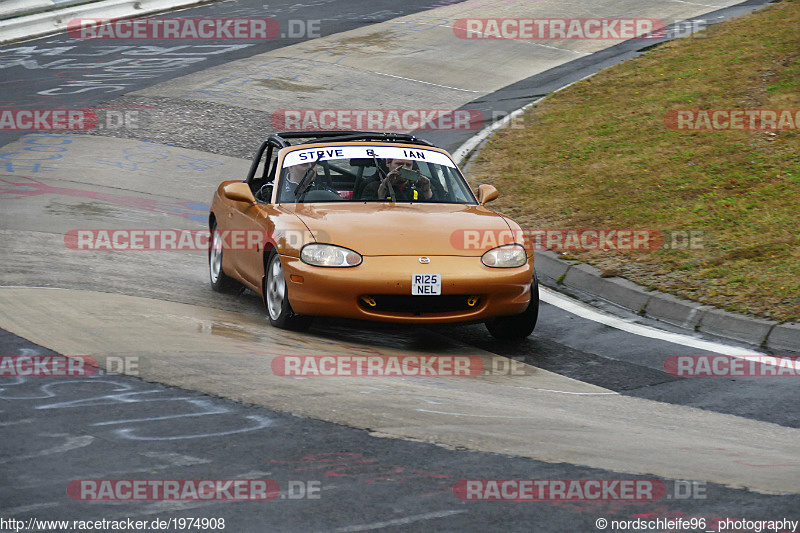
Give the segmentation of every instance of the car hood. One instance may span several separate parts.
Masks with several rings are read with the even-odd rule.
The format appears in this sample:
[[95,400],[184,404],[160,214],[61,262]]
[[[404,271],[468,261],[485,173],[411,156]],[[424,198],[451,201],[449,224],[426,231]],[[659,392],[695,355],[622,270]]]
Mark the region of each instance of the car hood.
[[[513,242],[511,228],[504,217],[482,206],[473,205],[449,204],[324,203],[320,204],[295,204],[293,212],[309,228],[317,242],[334,244],[351,249],[365,256],[406,255],[439,255],[480,256],[484,252],[498,245]],[[518,230],[518,226],[512,223],[514,229]]]

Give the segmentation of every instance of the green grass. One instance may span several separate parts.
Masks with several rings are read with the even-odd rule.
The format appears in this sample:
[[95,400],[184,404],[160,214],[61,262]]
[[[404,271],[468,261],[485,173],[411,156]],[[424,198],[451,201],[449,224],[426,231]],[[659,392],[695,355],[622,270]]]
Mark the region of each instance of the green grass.
[[701,37],[672,41],[548,97],[525,115],[524,127],[500,130],[481,152],[471,172],[472,183],[495,183],[502,195],[492,206],[515,217],[525,228],[617,228],[704,231],[703,249],[624,252],[593,251],[571,252],[571,256],[641,284],[715,306],[784,321],[800,318],[800,131],[734,131],[700,132],[672,131],[664,125],[667,111],[685,109],[800,109],[800,1],[783,1],[747,16],[710,27]]

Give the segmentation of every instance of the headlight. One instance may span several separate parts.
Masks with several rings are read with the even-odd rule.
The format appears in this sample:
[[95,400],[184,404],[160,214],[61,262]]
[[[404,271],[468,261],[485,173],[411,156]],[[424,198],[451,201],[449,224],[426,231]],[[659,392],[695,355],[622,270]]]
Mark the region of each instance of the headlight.
[[519,244],[511,244],[498,247],[488,251],[482,256],[482,263],[488,267],[499,268],[510,268],[523,266],[527,261],[527,256],[525,248]]
[[303,247],[300,257],[302,261],[310,265],[324,267],[352,267],[361,264],[362,258],[359,254],[349,249],[333,245],[325,244],[309,244]]

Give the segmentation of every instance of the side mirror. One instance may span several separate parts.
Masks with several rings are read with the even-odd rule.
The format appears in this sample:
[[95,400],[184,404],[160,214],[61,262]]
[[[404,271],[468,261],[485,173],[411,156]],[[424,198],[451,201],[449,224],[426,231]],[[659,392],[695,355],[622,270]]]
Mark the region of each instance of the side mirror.
[[253,205],[257,203],[250,189],[248,184],[241,182],[229,184],[223,187],[224,196],[229,199],[235,201],[244,202]]
[[485,184],[481,184],[478,188],[477,195],[479,204],[484,205],[489,202],[495,199],[499,196],[499,192],[497,190],[493,185]]

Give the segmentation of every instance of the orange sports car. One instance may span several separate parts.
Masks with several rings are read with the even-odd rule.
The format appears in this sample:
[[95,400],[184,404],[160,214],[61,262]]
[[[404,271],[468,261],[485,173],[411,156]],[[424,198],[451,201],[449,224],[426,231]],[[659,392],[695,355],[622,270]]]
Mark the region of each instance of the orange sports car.
[[214,193],[209,218],[211,237],[209,260],[211,286],[219,292],[245,286],[262,295],[271,325],[298,330],[306,329],[315,315],[414,324],[482,321],[497,338],[523,338],[533,332],[538,316],[538,287],[531,248],[526,245],[520,225],[484,205],[498,196],[493,185],[479,185],[476,198],[451,156],[428,142],[406,134],[348,132],[293,132],[273,134],[260,145],[245,181],[224,181]]

